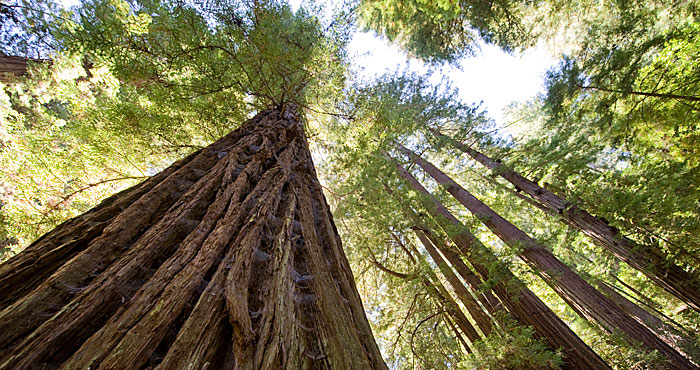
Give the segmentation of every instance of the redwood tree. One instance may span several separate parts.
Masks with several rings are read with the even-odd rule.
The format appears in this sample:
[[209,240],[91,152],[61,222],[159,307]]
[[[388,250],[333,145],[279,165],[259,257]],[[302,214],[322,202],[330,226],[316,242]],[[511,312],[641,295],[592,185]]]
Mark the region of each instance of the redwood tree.
[[178,162],[144,182],[109,198],[87,213],[67,221],[0,266],[0,339],[0,369],[27,369],[49,367],[72,369],[98,368],[223,369],[386,369],[369,327],[354,281],[314,168],[299,115],[293,104],[263,111],[224,138]]
[[12,77],[17,76],[21,76],[26,73],[27,67],[29,61],[40,62],[42,61],[38,60],[33,60],[28,58],[13,56],[5,55],[0,52],[0,82],[4,83],[8,83]]

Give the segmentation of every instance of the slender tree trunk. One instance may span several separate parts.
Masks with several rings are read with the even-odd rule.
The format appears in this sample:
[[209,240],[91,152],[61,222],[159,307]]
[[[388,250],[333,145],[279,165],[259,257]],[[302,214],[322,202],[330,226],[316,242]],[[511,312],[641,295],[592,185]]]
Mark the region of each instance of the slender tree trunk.
[[[396,167],[400,177],[406,180],[415,191],[428,197],[429,201],[428,207],[437,219],[445,220],[443,228],[452,229],[456,228],[460,231],[448,233],[462,256],[468,260],[484,281],[489,280],[493,274],[496,281],[493,287],[493,291],[510,313],[522,324],[532,326],[537,335],[548,341],[552,348],[561,350],[565,360],[564,368],[586,370],[611,368],[594,352],[553,312],[507,269],[502,267],[492,254],[468,231],[465,226],[440,203],[402,166],[396,163]],[[450,250],[446,249],[441,251],[451,263]]]
[[[430,272],[427,276],[419,276],[420,280],[426,288],[428,292],[442,307],[447,314],[452,317],[462,331],[472,343],[482,338],[471,324],[447,290],[434,273]],[[379,270],[391,276],[405,280],[413,278],[415,276],[391,270],[380,263],[372,256],[372,264],[376,266]],[[420,263],[425,265],[427,264],[420,253],[417,253],[420,262],[416,260],[406,248],[404,250],[414,264]],[[471,353],[471,349],[464,343],[468,353]]]
[[461,310],[453,298],[442,283],[437,278],[434,274],[430,279],[423,277],[423,282],[428,288],[428,289],[433,291],[433,295],[439,300],[449,314],[454,318],[457,325],[460,329],[467,337],[472,344],[481,339],[481,336],[471,324],[465,314]]
[[[426,270],[428,276],[420,276],[421,281],[426,287],[431,295],[438,300],[448,314],[452,317],[459,328],[467,337],[472,344],[481,339],[480,335],[472,325],[466,316],[459,307],[445,287],[440,281],[438,277],[428,265],[423,255],[418,251],[414,247],[415,259],[408,249],[403,249],[408,256],[415,264],[419,264],[423,266],[428,266]],[[467,347],[469,352],[472,350]]]
[[437,137],[447,141],[502,177],[552,211],[560,215],[567,224],[580,230],[618,258],[644,274],[657,284],[700,313],[700,284],[698,277],[694,276],[675,264],[656,246],[639,244],[628,238],[621,235],[616,228],[611,226],[604,220],[591,214],[524,177],[485,155],[436,131],[432,131]]
[[121,369],[387,369],[376,346],[336,230],[316,176],[303,129],[294,109],[264,111],[218,142],[182,160],[147,181],[109,199],[92,210],[61,225],[2,266],[0,281],[6,289],[0,290],[0,368]]
[[455,338],[460,342],[465,349],[465,352],[470,353],[472,353],[472,351],[468,344],[466,342],[459,330],[451,319],[449,315],[445,315],[445,320],[448,325],[452,329],[455,334]]
[[[473,272],[459,256],[460,255],[442,240],[436,237],[436,235],[430,230],[424,230],[432,244],[438,248],[453,267],[475,293],[480,292],[483,286],[483,282],[481,278]],[[502,304],[489,290],[479,295],[481,303],[484,305],[489,313],[494,314],[502,310],[503,308]]]
[[428,231],[422,230],[416,230],[416,234],[421,242],[452,288],[455,293],[483,333],[486,336],[490,334],[492,329],[491,320],[481,308],[463,284],[435,248],[428,235]]
[[700,102],[700,97],[684,95],[661,93],[647,92],[628,90],[621,90],[613,89],[597,86],[590,86],[576,85],[580,88],[586,90],[596,90],[615,93],[623,95],[635,95],[649,97],[655,97],[667,99],[675,99],[688,101],[693,102]]
[[648,350],[657,350],[666,356],[676,369],[698,369],[681,354],[664,342],[651,331],[628,315],[623,310],[588,283],[557,258],[544,246],[540,244],[491,209],[430,163],[401,145],[398,150],[407,155],[422,168],[472,213],[477,217],[495,234],[507,244],[520,251],[520,257],[529,265],[573,308],[587,319],[599,324],[611,332],[619,332],[625,334],[630,342],[641,341]]

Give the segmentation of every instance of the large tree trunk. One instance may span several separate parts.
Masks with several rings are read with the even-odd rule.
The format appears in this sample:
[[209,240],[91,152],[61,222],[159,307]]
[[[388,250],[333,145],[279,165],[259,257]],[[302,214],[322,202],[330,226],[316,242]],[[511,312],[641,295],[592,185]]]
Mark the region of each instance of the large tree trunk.
[[174,369],[387,369],[373,339],[352,275],[314,169],[303,130],[294,109],[264,111],[232,133],[208,147],[180,161],[145,182],[112,197],[85,214],[64,223],[0,267],[0,310],[0,369],[58,368],[63,369],[132,369],[147,368]]
[[518,189],[524,192],[555,213],[560,215],[567,224],[580,230],[618,258],[644,274],[650,279],[700,313],[700,283],[697,276],[692,275],[674,263],[657,246],[649,245],[642,245],[620,234],[617,229],[611,226],[604,220],[591,214],[533,182],[485,155],[436,131],[432,131],[437,137],[447,141],[514,185]]
[[520,251],[520,257],[538,273],[557,293],[570,306],[585,318],[599,324],[610,332],[619,332],[625,334],[630,342],[639,341],[650,350],[657,350],[666,356],[676,369],[698,369],[681,354],[663,341],[647,328],[626,313],[618,306],[588,283],[557,258],[544,246],[540,244],[491,209],[430,163],[403,146],[398,146],[399,151],[407,155],[422,168],[472,213],[477,217],[495,234],[507,244]]
[[[400,177],[406,180],[415,191],[426,196],[429,201],[428,208],[438,220],[444,220],[443,228],[450,229],[459,229],[448,234],[463,257],[467,259],[484,281],[489,280],[495,269],[498,274],[496,282],[493,287],[493,291],[513,317],[522,324],[532,326],[538,336],[548,341],[552,348],[561,350],[565,360],[564,368],[581,370],[602,369],[611,369],[608,365],[594,352],[548,307],[507,269],[502,267],[491,253],[468,231],[464,225],[439,202],[402,166],[396,163],[396,167]],[[441,251],[453,265],[459,266],[457,253],[447,248]],[[466,279],[458,267],[456,271]],[[494,270],[490,270],[485,263],[489,264]]]

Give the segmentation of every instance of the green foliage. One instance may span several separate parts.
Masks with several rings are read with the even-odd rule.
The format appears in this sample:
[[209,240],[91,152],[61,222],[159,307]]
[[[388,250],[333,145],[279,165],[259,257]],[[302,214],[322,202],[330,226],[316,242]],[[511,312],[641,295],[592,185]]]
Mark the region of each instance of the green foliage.
[[142,151],[143,146],[135,146],[124,137],[116,141],[98,128],[100,116],[92,109],[101,101],[114,99],[116,82],[105,69],[94,69],[91,78],[85,78],[85,72],[76,59],[56,57],[51,67],[42,64],[32,71],[32,79],[0,88],[0,176],[4,179],[0,210],[3,216],[2,228],[6,236],[22,246],[66,219],[84,212],[101,199],[115,191],[145,178],[151,164],[168,159]]
[[56,16],[59,12],[59,8],[55,2],[42,0],[4,0],[0,5],[0,53],[7,55],[21,56],[38,59],[45,59],[54,46],[54,41],[51,35],[51,28],[56,27],[59,20]]
[[293,14],[290,5],[278,2],[235,2],[217,1],[202,5],[179,3],[106,1],[98,0],[84,3],[79,10],[75,23],[60,30],[57,36],[69,49],[84,51],[97,60],[107,60],[118,78],[136,85],[153,84],[165,87],[170,94],[190,98],[208,94],[223,95],[229,99],[229,112],[240,112],[247,98],[258,109],[287,102],[307,104],[307,96],[324,96],[324,91],[343,84],[343,61],[345,38],[342,17],[326,33],[319,18],[302,9]]
[[371,29],[398,44],[411,55],[430,62],[454,62],[465,55],[473,55],[478,48],[479,39],[510,49],[517,47],[526,42],[527,34],[521,23],[521,11],[526,2],[506,0],[499,0],[490,2],[445,0],[437,1],[417,0],[405,1],[384,0],[380,1],[361,1],[358,8],[361,22],[367,30]]
[[[88,209],[99,200],[154,173],[173,161],[227,134],[254,111],[274,105],[293,102],[310,109],[333,103],[344,83],[344,62],[348,28],[342,14],[326,20],[303,9],[293,13],[288,4],[276,2],[224,2],[193,4],[143,1],[99,0],[85,2],[71,12],[47,5],[40,18],[49,47],[51,62],[30,63],[30,75],[2,87],[0,119],[2,177],[4,181],[2,195],[2,240],[12,240],[13,253],[60,222]],[[13,13],[18,22],[36,23],[36,13],[18,10]],[[19,46],[45,47],[32,37],[26,37]]]
[[[697,134],[700,130],[696,120],[700,91],[696,90],[698,74],[693,62],[698,56],[697,23],[663,24],[647,29],[640,28],[662,15],[644,13],[622,21],[616,28],[595,30],[589,37],[599,40],[591,50],[584,50],[574,57],[564,59],[561,65],[549,74],[547,95],[544,108],[550,117],[539,124],[537,136],[549,138],[518,145],[518,149],[527,155],[525,167],[556,189],[582,204],[639,240],[661,244],[671,255],[696,268],[698,262],[691,257],[698,254],[698,187]],[[591,202],[597,194],[609,194],[608,202]],[[690,6],[678,9],[677,19],[681,19]],[[641,19],[641,25],[627,23]]]

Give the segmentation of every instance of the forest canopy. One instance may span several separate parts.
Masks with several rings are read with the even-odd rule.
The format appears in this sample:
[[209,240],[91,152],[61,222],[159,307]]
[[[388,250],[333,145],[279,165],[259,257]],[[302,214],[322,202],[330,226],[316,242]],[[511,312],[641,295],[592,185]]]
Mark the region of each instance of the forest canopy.
[[[314,160],[374,335],[390,369],[542,369],[601,368],[626,369],[694,369],[700,364],[700,25],[698,2],[624,1],[617,2],[364,0],[339,2],[229,1],[86,0],[69,8],[51,0],[1,0],[0,5],[0,261],[8,261],[47,232],[98,205],[103,199],[144,181],[175,162],[224,137],[247,120],[269,109],[298,109]],[[513,102],[505,114],[511,124],[495,121],[480,105],[460,100],[456,82],[445,77],[441,68],[480,56],[479,45],[492,44],[511,54],[546,47],[560,61],[544,75],[544,92],[526,101]],[[405,51],[405,60],[420,60],[430,70],[422,75],[401,67],[370,79],[358,76],[348,45],[360,31],[368,31]]]

